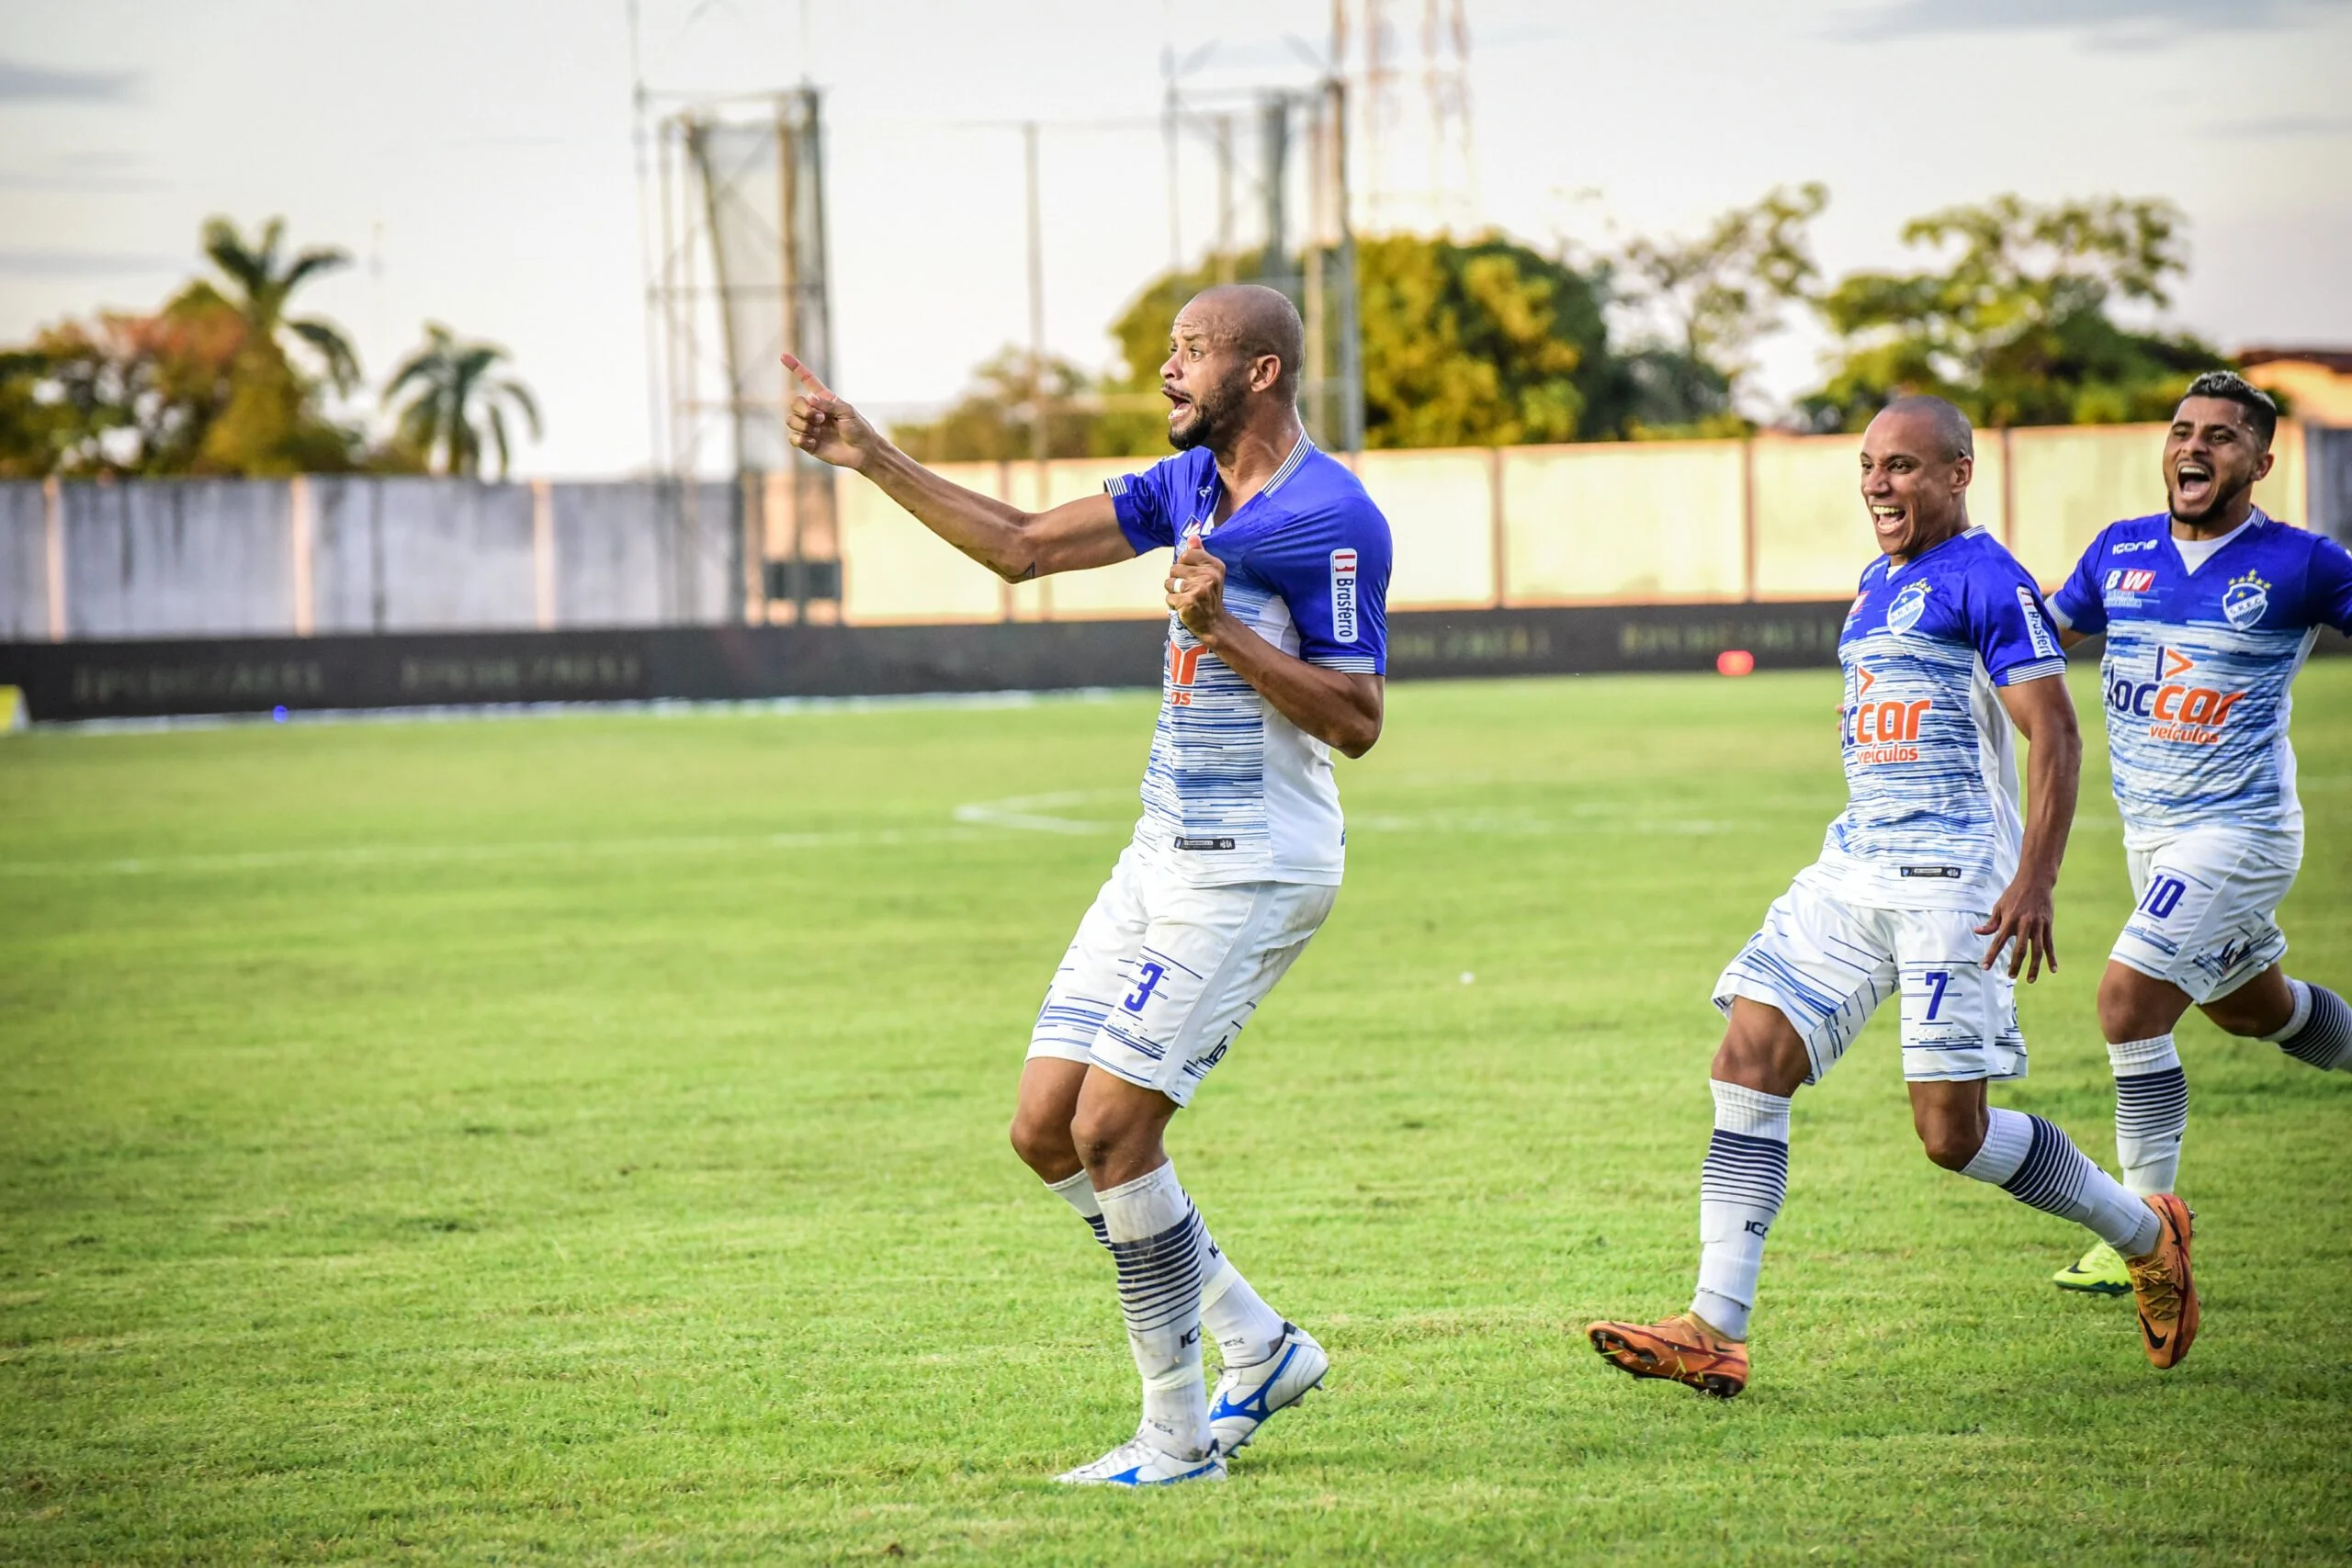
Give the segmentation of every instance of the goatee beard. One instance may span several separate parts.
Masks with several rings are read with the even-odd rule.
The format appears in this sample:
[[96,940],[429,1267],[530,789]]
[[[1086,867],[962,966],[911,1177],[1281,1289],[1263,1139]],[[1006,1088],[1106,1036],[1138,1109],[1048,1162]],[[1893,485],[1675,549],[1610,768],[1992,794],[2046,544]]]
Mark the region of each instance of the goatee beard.
[[2185,515],[2168,493],[2168,510],[2171,521],[2194,528],[2216,525],[2253,487],[2250,481],[2223,493],[2217,494],[2199,514]]

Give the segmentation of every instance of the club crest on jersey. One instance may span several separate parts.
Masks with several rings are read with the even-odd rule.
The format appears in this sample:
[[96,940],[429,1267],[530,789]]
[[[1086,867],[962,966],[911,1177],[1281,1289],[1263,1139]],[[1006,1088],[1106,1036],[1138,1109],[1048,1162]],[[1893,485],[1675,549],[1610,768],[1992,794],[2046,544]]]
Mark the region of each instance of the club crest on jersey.
[[2267,592],[2270,585],[2254,571],[2249,571],[2231,581],[2222,595],[2222,607],[2224,615],[2233,626],[2242,630],[2250,628],[2259,621],[2268,607]]
[[1330,606],[1334,642],[1351,645],[1359,640],[1358,552],[1351,548],[1340,548],[1329,552]]
[[1886,611],[1886,624],[1889,630],[1898,635],[1905,635],[1912,631],[1920,620],[1931,584],[1923,580],[1914,581],[1900,592]]

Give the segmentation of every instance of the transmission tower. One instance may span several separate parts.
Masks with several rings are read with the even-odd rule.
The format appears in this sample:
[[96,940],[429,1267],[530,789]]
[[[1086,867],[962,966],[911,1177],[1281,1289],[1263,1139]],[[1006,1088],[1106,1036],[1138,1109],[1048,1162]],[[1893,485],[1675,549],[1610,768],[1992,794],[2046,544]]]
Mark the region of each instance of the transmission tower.
[[1472,44],[1464,0],[1331,0],[1332,67],[1351,87],[1351,141],[1358,164],[1355,181],[1365,230],[1374,232],[1408,229],[1466,231],[1477,222],[1478,203],[1473,154],[1468,66]]

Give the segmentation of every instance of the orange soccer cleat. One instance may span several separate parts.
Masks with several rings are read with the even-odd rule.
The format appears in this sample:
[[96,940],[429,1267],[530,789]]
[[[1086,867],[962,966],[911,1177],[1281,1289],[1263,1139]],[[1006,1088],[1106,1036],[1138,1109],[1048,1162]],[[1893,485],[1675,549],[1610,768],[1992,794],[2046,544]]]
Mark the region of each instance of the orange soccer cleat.
[[2191,1271],[2190,1247],[2193,1227],[2193,1214],[2178,1197],[2165,1192],[2144,1199],[2163,1223],[2156,1248],[2142,1258],[2126,1260],[2148,1360],[2160,1370],[2175,1367],[2186,1357],[2198,1331],[2201,1311]]
[[1670,1379],[1723,1400],[1741,1393],[1748,1378],[1749,1362],[1746,1343],[1723,1337],[1694,1314],[1685,1312],[1651,1325],[1603,1321],[1588,1325],[1587,1337],[1604,1359],[1634,1377]]

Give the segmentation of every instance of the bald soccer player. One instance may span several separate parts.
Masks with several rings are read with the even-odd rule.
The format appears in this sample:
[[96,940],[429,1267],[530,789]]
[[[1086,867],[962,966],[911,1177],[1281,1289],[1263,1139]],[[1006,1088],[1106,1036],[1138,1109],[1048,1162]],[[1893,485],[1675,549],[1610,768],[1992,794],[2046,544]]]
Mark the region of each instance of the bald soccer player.
[[[2166,1368],[2185,1355],[2197,1325],[2187,1210],[2173,1197],[2134,1198],[2042,1118],[1988,1106],[1987,1083],[2024,1076],[2027,1054],[2015,1010],[2015,980],[2054,962],[2052,895],[2075,809],[2081,748],[2057,634],[2030,577],[1997,541],[1967,520],[1973,435],[1959,409],[1938,398],[1895,400],[1871,423],[1860,451],[1860,491],[1881,554],[1863,572],[1838,646],[1845,682],[1839,732],[1850,801],[1830,826],[1818,861],[1801,873],[1713,988],[1728,1025],[1712,1067],[1715,1126],[1701,1176],[1702,1259],[1690,1310],[1658,1323],[1595,1322],[1587,1335],[1605,1360],[1638,1378],[1669,1378],[1723,1399],[1737,1395],[1749,1379],[1747,1332],[1767,1235],[1786,1194],[1791,1098],[1830,1070],[1880,1005],[1898,1000],[1902,1062],[1917,1133],[1930,1160],[2088,1228],[2128,1260],[2150,1360]],[[2030,817],[2020,812],[2012,726],[2030,744]]]
[[[1091,497],[1032,513],[954,485],[912,461],[788,355],[804,389],[788,414],[795,443],[826,462],[856,469],[936,535],[1011,582],[1108,564],[1171,547],[1164,692],[1142,786],[1142,818],[1061,960],[1032,1032],[1011,1134],[1020,1157],[1087,1223],[1114,1257],[1130,1346],[1142,1378],[1142,1418],[1134,1437],[1057,1479],[1069,1483],[1135,1486],[1222,1479],[1229,1456],[1324,1378],[1329,1359],[1316,1339],[1265,1303],[1213,1242],[1167,1155],[1162,1134],[1329,913],[1341,881],[1345,835],[1329,753],[1363,757],[1382,733],[1390,530],[1354,477],[1308,441],[1295,409],[1304,340],[1298,314],[1280,292],[1231,285],[1195,296],[1175,318],[1161,378],[1174,456]],[[1219,1342],[1223,1371],[1211,1397],[1199,1343],[1204,1325]]]

